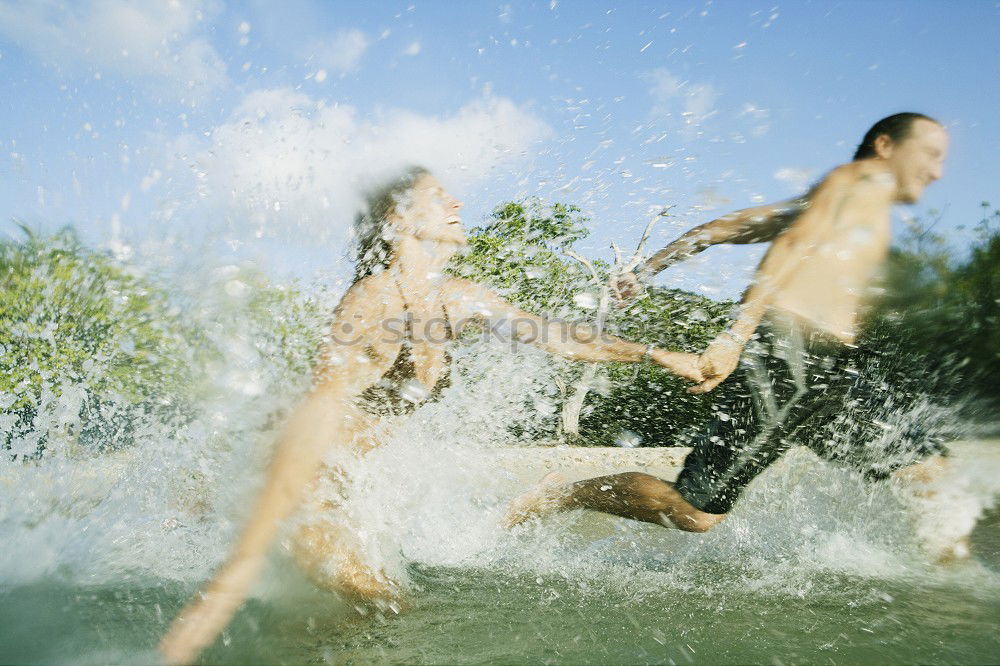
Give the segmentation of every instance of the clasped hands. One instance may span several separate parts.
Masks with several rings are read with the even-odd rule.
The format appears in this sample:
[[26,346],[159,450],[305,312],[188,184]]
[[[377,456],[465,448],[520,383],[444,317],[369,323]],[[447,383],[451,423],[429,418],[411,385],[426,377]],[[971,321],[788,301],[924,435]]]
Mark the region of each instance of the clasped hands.
[[[744,346],[731,336],[719,335],[709,345],[701,355],[672,352],[656,349],[651,354],[653,360],[663,367],[684,378],[697,383],[687,390],[693,394],[703,394],[711,391],[724,381],[737,368]],[[612,277],[610,288],[618,303],[623,305],[643,294],[645,288],[633,272],[625,272]]]

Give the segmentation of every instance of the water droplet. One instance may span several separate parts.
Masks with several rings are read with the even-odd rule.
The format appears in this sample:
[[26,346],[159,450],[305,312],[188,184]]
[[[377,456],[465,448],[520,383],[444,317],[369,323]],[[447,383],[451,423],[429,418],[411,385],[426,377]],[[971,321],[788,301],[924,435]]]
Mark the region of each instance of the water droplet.
[[597,299],[594,294],[586,292],[581,292],[573,296],[574,303],[579,307],[585,309],[596,309],[598,304]]
[[400,396],[404,399],[415,404],[422,402],[430,397],[430,392],[419,382],[414,379],[405,382],[400,389]]

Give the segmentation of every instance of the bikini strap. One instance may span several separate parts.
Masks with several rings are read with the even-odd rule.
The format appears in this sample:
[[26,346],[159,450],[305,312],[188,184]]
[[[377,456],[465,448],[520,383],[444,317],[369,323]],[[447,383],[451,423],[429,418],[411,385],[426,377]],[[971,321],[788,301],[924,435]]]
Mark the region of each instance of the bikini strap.
[[[445,325],[448,332],[449,339],[454,339],[454,334],[447,309],[442,301],[441,308]],[[404,291],[401,284],[397,278],[393,277],[394,282],[400,295],[404,311],[408,312],[407,302]],[[407,339],[412,341],[412,322],[410,317],[404,316],[407,335]]]

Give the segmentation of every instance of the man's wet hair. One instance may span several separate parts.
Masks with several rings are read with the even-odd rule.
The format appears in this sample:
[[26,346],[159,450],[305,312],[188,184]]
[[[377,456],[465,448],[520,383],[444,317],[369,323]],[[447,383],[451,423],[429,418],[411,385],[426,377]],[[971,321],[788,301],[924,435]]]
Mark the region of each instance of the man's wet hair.
[[930,121],[940,126],[940,122],[933,118],[924,114],[913,112],[901,112],[884,118],[878,121],[868,130],[857,149],[853,158],[854,161],[876,157],[875,142],[880,135],[887,135],[893,143],[901,142],[909,136],[913,123],[920,119]]

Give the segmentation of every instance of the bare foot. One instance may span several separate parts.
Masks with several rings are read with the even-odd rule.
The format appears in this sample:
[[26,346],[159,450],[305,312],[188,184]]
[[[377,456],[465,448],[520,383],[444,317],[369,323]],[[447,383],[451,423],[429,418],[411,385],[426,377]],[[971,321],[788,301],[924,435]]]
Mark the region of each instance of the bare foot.
[[542,478],[536,486],[512,500],[503,522],[505,528],[509,529],[526,521],[531,518],[548,514],[560,509],[561,500],[566,496],[565,479],[559,472],[550,472]]
[[338,593],[355,601],[372,603],[376,605],[400,602],[404,595],[398,584],[394,581],[381,570],[376,570],[361,561],[355,553],[348,552],[341,563],[334,583],[331,587]]
[[[319,521],[301,527],[292,539],[291,546],[293,556],[309,577],[319,587],[330,590],[352,602],[379,605],[385,602],[401,607],[402,601],[405,595],[399,584],[383,571],[372,567],[350,546],[345,542],[343,529],[326,522]],[[337,565],[331,566],[331,559]]]
[[934,553],[936,557],[936,563],[940,565],[947,566],[959,565],[970,561],[972,557],[970,539],[967,535],[957,541]]

